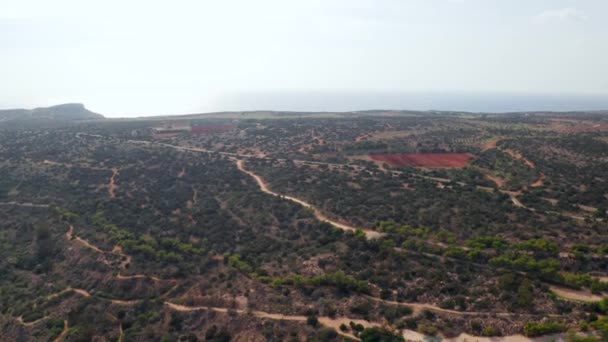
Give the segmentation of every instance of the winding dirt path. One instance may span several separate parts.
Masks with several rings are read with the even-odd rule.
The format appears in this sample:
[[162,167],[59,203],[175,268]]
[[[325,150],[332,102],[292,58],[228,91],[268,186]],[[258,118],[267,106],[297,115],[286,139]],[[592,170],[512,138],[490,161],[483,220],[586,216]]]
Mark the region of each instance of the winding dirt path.
[[[173,303],[166,301],[165,303],[170,309],[181,312],[191,312],[203,310],[209,310],[222,313],[227,313],[230,311],[236,312],[238,314],[250,314],[258,318],[285,321],[306,322],[308,317],[300,315],[289,315],[270,313],[255,310],[251,311],[238,309],[230,309],[218,307],[196,306],[186,306]],[[357,324],[361,324],[365,327],[381,326],[381,324],[366,321],[358,319],[353,319],[345,317],[338,318],[322,317],[318,317],[319,323],[329,328],[335,329],[338,334],[357,340],[360,340],[350,333],[341,331],[339,328],[342,323],[348,326],[351,321]]]
[[86,240],[83,239],[79,237],[74,233],[74,229],[73,225],[69,225],[69,229],[66,233],[66,237],[70,240],[74,240],[95,251],[99,253],[102,253],[104,254],[107,253],[96,246],[91,244]]
[[[291,161],[295,164],[302,165],[324,165],[330,167],[342,167],[346,166],[361,170],[365,169],[364,165],[344,164],[280,158],[276,159],[264,156],[226,152],[190,147],[173,145],[165,143],[145,141],[141,140],[126,140],[126,142],[140,145],[165,147],[184,152],[195,152],[221,155],[237,161],[237,165],[243,161],[238,158],[272,160],[279,162]],[[263,191],[273,195],[285,198],[291,200],[309,208],[313,208],[310,204],[301,200],[288,196],[284,196],[270,191],[263,181],[259,176],[252,174],[250,171],[242,170],[255,178]],[[314,207],[316,216],[321,220],[329,223],[340,229],[351,231],[356,228],[337,222],[330,220]],[[517,159],[523,158],[524,163],[529,166],[536,168],[535,164],[513,150],[502,150]],[[451,179],[444,179],[426,176],[415,173],[411,173],[412,176],[439,182],[451,182]],[[541,173],[540,178],[533,183],[530,187],[539,187],[544,185],[545,175]],[[528,209],[515,197],[518,195],[510,195],[511,202],[517,207]],[[376,238],[383,235],[381,233],[370,230],[365,231],[367,238]],[[487,145],[487,149],[497,148],[496,143],[501,139],[499,139]],[[566,215],[561,215],[563,216],[578,220],[585,218],[582,218]],[[389,171],[395,174],[400,174],[403,172],[397,171]],[[85,133],[78,133],[77,136],[82,135],[89,135]],[[456,182],[461,185],[466,185],[465,183]]]
[[252,177],[256,182],[260,188],[260,190],[268,194],[281,198],[289,200],[313,211],[315,217],[320,221],[328,223],[341,230],[354,232],[358,230],[362,231],[365,235],[367,239],[375,239],[383,236],[384,234],[379,232],[367,229],[358,228],[341,223],[330,219],[317,208],[311,204],[295,197],[280,194],[272,191],[264,180],[260,176],[245,168],[243,160],[238,159],[237,162],[238,169]]
[[122,324],[123,323],[119,324],[119,335],[118,342],[123,342],[124,337],[124,333],[122,325]]
[[502,149],[500,150],[508,154],[513,158],[517,160],[521,161],[529,167],[533,169],[536,169],[536,165],[531,161],[523,156],[524,155],[519,152],[515,151],[511,149]]
[[[115,277],[115,278],[120,280],[139,279],[150,279],[154,281],[160,282],[166,280],[154,276],[150,276],[143,274],[127,275],[123,275],[119,273]],[[168,279],[165,281],[173,281],[173,279]]]
[[[64,288],[65,289],[53,294],[47,296],[45,299],[50,300],[68,292],[73,292],[80,295],[84,297],[89,297],[92,295],[85,290],[71,287]],[[22,316],[20,316],[15,318],[20,324],[27,327],[31,327],[49,318],[51,316],[45,316],[34,321],[28,322],[24,321]],[[67,326],[67,321],[64,320],[64,328],[66,324]],[[65,327],[64,330],[65,332]]]
[[18,206],[25,207],[44,208],[49,208],[49,205],[47,204],[39,204],[24,202],[18,202],[13,201],[9,202],[0,202],[0,206]]
[[[308,317],[300,315],[292,315],[274,314],[255,310],[251,311],[245,310],[203,306],[189,306],[181,305],[165,301],[164,303],[169,309],[180,312],[193,312],[203,310],[209,310],[222,313],[235,312],[238,314],[250,314],[255,317],[276,320],[302,322],[306,322]],[[553,335],[536,338],[528,338],[519,334],[501,337],[478,337],[462,333],[458,337],[452,338],[441,338],[442,341],[463,342],[467,341],[486,342],[510,341],[511,342],[541,342],[557,340],[566,336],[565,334]],[[350,322],[361,325],[366,328],[387,326],[383,323],[373,322],[345,317],[329,318],[331,317],[318,317],[318,320],[321,325],[334,329],[340,335],[359,341],[360,339],[349,332],[344,332],[340,330],[340,325],[350,326]],[[400,332],[406,341],[426,341],[428,337],[415,331],[405,329]],[[452,313],[452,310],[441,310]],[[454,313],[462,314],[462,312],[454,311]]]
[[532,188],[536,188],[544,186],[544,182],[546,178],[545,174],[541,172],[539,172],[540,176],[539,177],[535,182],[530,185]]
[[598,302],[605,298],[608,298],[603,296],[594,294],[588,291],[578,290],[560,287],[554,286],[550,286],[550,291],[559,297],[565,300],[577,302],[581,302],[588,303]]
[[[279,158],[275,159],[269,157],[256,155],[226,152],[190,147],[173,145],[165,143],[140,140],[126,140],[126,142],[140,145],[164,147],[171,148],[178,151],[187,152],[195,152],[211,154],[215,154],[228,157],[239,162],[239,158],[271,160],[279,162],[291,161],[295,164],[302,165],[324,165],[330,167],[343,167],[345,166],[361,170],[367,169],[360,165],[333,163],[303,160]],[[451,182],[451,179],[444,179],[426,176],[415,173],[410,174],[415,177],[432,180],[439,182]],[[356,228],[337,222],[331,223],[340,229],[347,230],[357,229]],[[544,185],[545,174],[541,174],[541,177],[531,185],[536,187]],[[497,148],[496,143],[501,139],[498,139],[488,144],[484,150]],[[512,202],[515,206],[525,208],[520,201],[510,196]],[[270,191],[267,193],[293,200],[294,197],[284,196]],[[80,132],[75,135],[79,138],[82,135],[97,137],[102,137],[97,135],[92,135]],[[374,235],[380,233],[367,230],[371,233],[365,235],[372,239]],[[514,158],[524,157],[514,151],[510,150]],[[322,216],[322,221],[330,223],[329,221],[322,213],[318,212]],[[526,159],[526,164],[535,166],[532,162]],[[309,204],[298,199],[297,203],[304,205],[303,203]],[[400,174],[403,172],[397,171],[389,171],[395,174]],[[265,183],[262,180],[262,183],[257,182],[260,186]],[[461,185],[466,185],[465,183],[456,182]],[[571,217],[574,219],[580,219],[577,217]],[[248,173],[253,177],[248,171],[243,171]]]
[[[364,296],[364,297],[373,301],[385,304],[397,306],[410,307],[413,312],[413,316],[417,316],[424,310],[431,311],[440,314],[445,314],[463,316],[488,316],[493,315],[501,317],[522,316],[540,316],[533,314],[527,314],[507,312],[488,312],[466,311],[460,311],[442,308],[431,304],[406,302],[400,302],[380,299],[380,298],[369,296]],[[544,316],[559,317],[561,315],[546,315]]]
[[488,150],[497,148],[498,141],[499,142],[502,138],[500,137],[495,137],[491,138],[484,143],[482,147],[482,151],[486,151]]
[[[513,158],[517,160],[521,161],[530,168],[536,170],[537,168],[535,164],[524,156],[523,155],[523,154],[517,151],[515,151],[511,149],[500,149],[501,151],[506,153]],[[546,178],[545,174],[541,172],[539,172],[539,177],[536,181],[531,184],[530,183],[530,187],[536,188],[544,186],[544,182]]]
[[64,326],[63,330],[59,336],[53,341],[56,342],[62,342],[67,336],[69,332],[69,328],[68,321],[66,320],[64,320]]
[[111,253],[118,255],[123,259],[119,267],[119,268],[124,269],[122,270],[127,269],[130,265],[132,261],[132,257],[131,256],[124,253],[121,246],[119,245],[115,245],[112,250]]
[[26,327],[31,327],[47,319],[50,316],[45,316],[36,320],[30,322],[26,322],[24,321],[22,316],[20,316],[15,319],[20,323],[20,324]]
[[80,295],[86,298],[91,297],[91,294],[87,291],[83,289],[74,288],[70,288],[71,290]]
[[117,168],[112,168],[111,171],[112,171],[112,175],[110,178],[108,186],[108,193],[111,199],[116,198],[116,193],[115,193],[118,186],[116,183],[116,177],[117,177],[119,173]]
[[[74,229],[73,225],[69,225],[69,229],[66,233],[66,238],[69,240],[74,240],[91,249],[99,253],[104,254],[111,254],[118,255],[122,260],[119,266],[120,269],[126,269],[128,265],[132,262],[132,257],[124,253],[119,245],[114,246],[114,248],[110,251],[105,251],[90,243],[86,240],[79,237],[74,233]],[[114,278],[121,280],[135,279],[146,278],[159,282],[164,281],[176,282],[176,279],[164,279],[154,276],[142,274],[127,275],[123,275],[119,273]]]
[[125,300],[109,299],[110,303],[121,306],[130,306],[138,304],[141,301],[139,300]]

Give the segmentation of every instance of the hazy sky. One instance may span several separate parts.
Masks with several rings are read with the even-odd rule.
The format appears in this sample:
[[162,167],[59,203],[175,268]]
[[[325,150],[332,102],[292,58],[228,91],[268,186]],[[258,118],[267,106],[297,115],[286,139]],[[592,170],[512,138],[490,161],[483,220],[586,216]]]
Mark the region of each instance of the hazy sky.
[[[44,106],[64,102],[83,102],[91,109],[110,116],[197,112],[230,109],[245,110],[238,101],[239,96],[252,98],[252,94],[345,93],[372,94],[379,93],[532,93],[608,95],[608,0],[260,0],[170,1],[0,0],[0,108]],[[295,109],[275,95],[264,109]]]

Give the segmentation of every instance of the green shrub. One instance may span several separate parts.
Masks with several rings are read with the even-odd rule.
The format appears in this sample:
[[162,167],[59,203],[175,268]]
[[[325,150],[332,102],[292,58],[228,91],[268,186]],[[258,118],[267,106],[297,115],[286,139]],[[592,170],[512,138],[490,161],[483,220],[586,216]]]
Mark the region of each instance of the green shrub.
[[547,323],[539,322],[528,322],[524,327],[524,334],[529,337],[534,337],[551,334],[563,332],[567,330],[567,326],[561,323],[553,322],[545,322]]

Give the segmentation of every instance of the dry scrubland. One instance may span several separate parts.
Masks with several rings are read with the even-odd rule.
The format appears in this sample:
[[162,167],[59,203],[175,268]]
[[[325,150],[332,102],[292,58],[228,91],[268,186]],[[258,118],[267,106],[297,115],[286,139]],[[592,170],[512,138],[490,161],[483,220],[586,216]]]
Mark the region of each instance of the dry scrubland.
[[334,340],[393,341],[431,338],[489,341],[502,336],[508,341],[550,340],[599,341],[608,340],[608,212],[608,115],[593,113],[468,114],[464,113],[369,112],[348,114],[265,113],[263,118],[241,114],[212,119],[199,116],[157,120],[101,120],[37,126],[30,122],[0,129],[0,341],[85,341],[102,338],[111,341],[198,341]]

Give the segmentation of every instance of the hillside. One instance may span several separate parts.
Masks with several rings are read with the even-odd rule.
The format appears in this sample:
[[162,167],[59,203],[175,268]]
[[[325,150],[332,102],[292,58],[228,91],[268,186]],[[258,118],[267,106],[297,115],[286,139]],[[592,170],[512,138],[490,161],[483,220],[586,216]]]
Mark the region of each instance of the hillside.
[[73,120],[63,127],[3,131],[0,139],[0,341],[351,341],[447,340],[452,341],[576,341],[567,332],[577,333],[586,341],[608,340],[608,116],[590,113],[567,113],[438,115],[268,118],[165,120]]
[[36,125],[52,125],[70,123],[76,121],[105,119],[102,115],[93,112],[85,108],[84,104],[74,103],[69,103],[48,107],[44,107],[32,109],[16,109],[0,110],[0,126],[21,126],[25,125],[29,126]]

